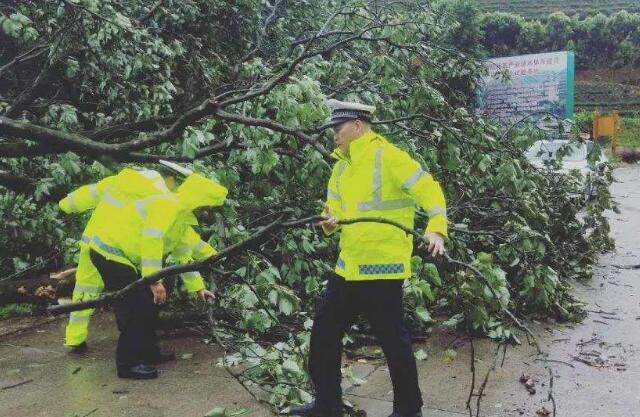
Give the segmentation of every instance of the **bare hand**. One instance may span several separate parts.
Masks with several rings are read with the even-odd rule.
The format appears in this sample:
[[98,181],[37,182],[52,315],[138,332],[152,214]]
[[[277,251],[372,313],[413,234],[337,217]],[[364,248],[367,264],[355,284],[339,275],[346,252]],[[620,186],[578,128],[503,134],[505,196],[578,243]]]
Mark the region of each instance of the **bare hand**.
[[327,207],[323,212],[323,216],[325,220],[320,221],[318,224],[324,228],[326,232],[331,233],[337,228],[339,220],[334,216],[331,210]]
[[215,300],[215,294],[212,292],[206,289],[202,289],[197,292],[199,299],[207,304],[212,304]]
[[444,245],[444,239],[442,235],[436,232],[430,232],[425,235],[425,238],[428,242],[428,252],[433,258],[437,258],[444,255],[445,250]]
[[163,304],[166,300],[167,295],[166,292],[165,288],[161,282],[156,282],[152,284],[150,284],[150,288],[153,294],[155,304]]

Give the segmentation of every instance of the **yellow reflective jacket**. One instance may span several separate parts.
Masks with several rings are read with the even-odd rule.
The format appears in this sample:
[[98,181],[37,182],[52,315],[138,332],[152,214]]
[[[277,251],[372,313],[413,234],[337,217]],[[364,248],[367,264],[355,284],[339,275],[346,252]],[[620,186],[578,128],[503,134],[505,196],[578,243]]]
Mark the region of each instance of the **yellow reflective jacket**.
[[138,170],[126,168],[117,174],[103,179],[96,183],[82,186],[70,193],[59,202],[59,207],[66,213],[79,213],[95,209],[86,225],[79,243],[81,250],[81,257],[76,274],[76,290],[87,293],[100,293],[103,287],[103,283],[99,274],[88,259],[88,244],[93,237],[93,232],[97,224],[109,222],[110,209],[114,207],[124,207],[125,204],[140,198],[161,193],[170,193],[162,177],[158,172],[151,170]]
[[[365,217],[381,217],[396,221],[409,228],[414,228],[415,206],[420,206],[429,214],[429,221],[425,232],[437,232],[447,237],[446,203],[441,188],[431,175],[423,171],[419,163],[380,135],[372,131],[351,142],[348,157],[337,148],[332,155],[336,160],[328,185],[326,205],[338,219]],[[411,276],[410,260],[413,248],[413,239],[400,229],[391,225],[376,223],[357,223],[340,227],[340,253],[334,272],[348,280],[403,279]]]
[[[180,263],[207,258],[216,253],[215,249],[201,239],[191,226],[198,224],[192,210],[204,206],[217,206],[223,204],[228,191],[221,185],[198,174],[193,174],[178,188],[177,193],[159,194],[143,198],[126,204],[122,207],[114,207],[110,209],[108,220],[95,226],[93,239],[89,242],[90,247],[108,259],[134,267],[139,271],[144,278],[162,269],[164,257],[170,255],[174,260]],[[205,287],[203,281],[198,271],[182,274],[187,291],[195,292]]]

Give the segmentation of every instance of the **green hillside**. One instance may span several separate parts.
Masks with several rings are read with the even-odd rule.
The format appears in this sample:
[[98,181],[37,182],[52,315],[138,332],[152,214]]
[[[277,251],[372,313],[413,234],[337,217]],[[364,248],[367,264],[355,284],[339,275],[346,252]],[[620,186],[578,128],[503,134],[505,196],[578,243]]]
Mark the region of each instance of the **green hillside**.
[[569,15],[576,14],[586,15],[601,12],[607,14],[616,12],[622,10],[626,10],[630,12],[640,12],[640,1],[636,0],[569,0],[567,1],[557,0],[477,0],[483,10],[490,11],[498,11],[516,13],[526,17],[534,18],[547,16],[554,11],[562,11]]

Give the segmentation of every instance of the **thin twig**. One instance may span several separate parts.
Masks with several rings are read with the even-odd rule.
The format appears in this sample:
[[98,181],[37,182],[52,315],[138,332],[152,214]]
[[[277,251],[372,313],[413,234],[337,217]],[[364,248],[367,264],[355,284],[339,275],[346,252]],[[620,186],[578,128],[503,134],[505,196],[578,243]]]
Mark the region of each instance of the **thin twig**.
[[556,404],[555,399],[553,395],[553,387],[554,377],[551,368],[547,368],[549,373],[550,378],[549,387],[548,400],[552,402],[553,409],[552,412],[553,412],[552,417],[556,417]]
[[470,369],[472,374],[471,385],[468,398],[466,403],[466,407],[469,413],[469,417],[473,417],[471,405],[472,398],[474,394],[476,378],[475,361],[475,351],[472,337],[469,333],[467,328],[467,334],[469,339],[470,345],[471,356],[470,363]]
[[94,409],[90,411],[83,416],[81,417],[86,417],[92,414],[98,410],[98,408],[94,408]]
[[22,382],[11,385],[5,386],[1,388],[0,389],[1,390],[6,390],[24,385],[28,383],[33,382],[33,379],[29,379],[29,380],[22,381]]

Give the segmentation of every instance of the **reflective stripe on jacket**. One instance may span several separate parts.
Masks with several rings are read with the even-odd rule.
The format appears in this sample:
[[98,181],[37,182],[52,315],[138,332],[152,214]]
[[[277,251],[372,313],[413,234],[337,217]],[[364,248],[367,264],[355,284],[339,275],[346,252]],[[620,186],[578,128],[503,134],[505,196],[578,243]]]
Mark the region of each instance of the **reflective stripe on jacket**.
[[[202,240],[191,226],[198,224],[192,210],[199,207],[221,205],[226,197],[227,189],[215,182],[193,173],[179,188],[177,193],[158,194],[131,202],[121,207],[111,207],[109,215],[109,220],[96,225],[93,238],[90,242],[91,248],[111,260],[129,265],[139,270],[143,278],[148,276],[162,269],[164,257],[170,255],[179,263],[206,258],[216,253],[215,249]],[[194,292],[204,288],[203,280],[198,272],[182,274],[187,291]]]
[[[429,219],[426,232],[437,232],[447,237],[446,202],[440,186],[431,175],[425,172],[417,161],[375,132],[369,132],[350,143],[348,158],[337,149],[332,155],[337,160],[328,184],[326,205],[338,219],[365,217],[381,217],[396,221],[409,228],[414,228],[415,206],[420,206],[428,213]],[[410,260],[413,248],[413,238],[392,225],[376,223],[357,223],[340,227],[340,253],[334,272],[348,280],[401,279],[411,276]]]
[[95,226],[109,221],[111,210],[115,208],[122,208],[129,202],[152,195],[170,193],[160,173],[152,170],[138,170],[126,168],[116,174],[93,184],[82,186],[70,193],[58,203],[60,207],[65,213],[74,213],[83,212],[91,209],[95,209],[86,225],[81,238],[80,246],[88,244],[93,238]]

